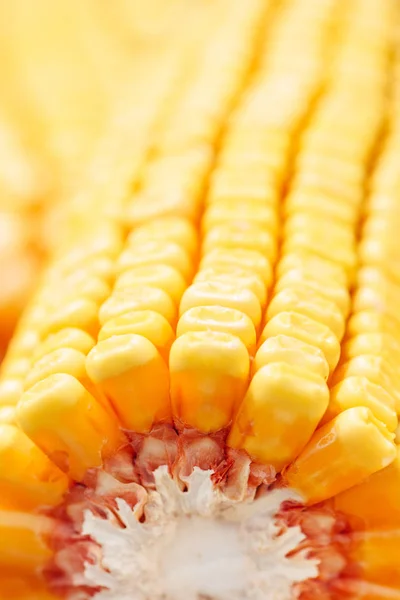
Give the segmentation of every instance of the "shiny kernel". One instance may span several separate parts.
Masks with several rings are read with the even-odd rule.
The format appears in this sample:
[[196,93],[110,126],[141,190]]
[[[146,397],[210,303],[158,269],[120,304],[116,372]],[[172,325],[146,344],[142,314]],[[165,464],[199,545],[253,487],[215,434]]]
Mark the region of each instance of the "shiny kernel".
[[314,276],[317,281],[321,277],[329,278],[344,287],[348,286],[348,277],[344,268],[329,257],[325,258],[309,250],[303,249],[297,251],[284,254],[277,266],[277,274],[279,279],[290,270],[297,269],[304,271]]
[[320,376],[326,381],[329,375],[329,366],[325,357],[321,349],[315,346],[304,342],[297,338],[286,335],[278,335],[267,339],[262,343],[257,352],[253,364],[253,371],[254,373],[266,365],[277,362],[281,362],[293,366],[297,366],[302,368],[306,371]]
[[19,429],[15,425],[0,424],[0,470],[1,504],[3,508],[15,508],[27,510],[41,506],[52,506],[60,503],[69,485],[68,479],[30,439]]
[[37,361],[45,355],[61,348],[69,348],[87,354],[91,348],[95,345],[95,341],[89,334],[82,330],[77,328],[66,327],[55,333],[51,334],[42,342],[38,346],[33,355],[33,361]]
[[317,430],[303,451],[285,473],[285,481],[288,486],[298,491],[303,497],[307,504],[314,504],[335,496],[341,492],[358,484],[374,473],[386,467],[396,459],[396,447],[393,442],[394,437],[380,421],[374,417],[369,409],[362,407],[357,407],[346,410]]
[[326,414],[324,417],[324,422],[329,421],[340,413],[349,408],[364,406],[364,407],[369,408],[374,416],[386,425],[389,431],[394,432],[398,424],[398,421],[395,409],[395,399],[381,386],[373,383],[363,376],[351,376],[346,378],[339,383],[332,387],[329,406]]
[[294,312],[284,312],[276,315],[267,323],[261,335],[260,343],[263,343],[267,338],[282,334],[294,337],[304,342],[320,349],[323,353],[329,365],[331,373],[338,363],[340,355],[340,344],[336,337],[328,327],[304,315]]
[[101,307],[99,311],[99,322],[104,326],[109,320],[120,317],[126,314],[135,311],[143,311],[150,310],[158,313],[166,319],[171,324],[175,323],[177,314],[177,308],[167,292],[157,287],[143,286],[132,286],[125,290],[114,290],[111,296]]
[[111,337],[99,342],[89,353],[86,360],[87,373],[94,383],[99,385],[111,403],[123,427],[139,433],[149,432],[154,424],[171,421],[171,412],[169,394],[169,378],[168,367],[154,345],[143,336],[134,334],[126,334]]
[[110,415],[87,391],[75,378],[67,374],[55,374],[36,384],[24,393],[17,407],[17,418],[19,426],[50,459],[57,466],[77,481],[81,481],[88,469],[101,466],[103,458],[115,452],[125,442],[116,422]]
[[271,319],[279,313],[295,311],[327,326],[332,331],[339,341],[342,339],[345,329],[345,324],[343,316],[337,305],[310,289],[298,287],[295,290],[289,287],[277,293],[273,298],[269,305],[267,312],[267,319]]
[[24,378],[12,378],[4,377],[0,382],[0,406],[15,406],[18,402],[23,392]]
[[229,446],[246,451],[252,459],[263,464],[270,465],[278,472],[285,466],[295,459],[306,444],[316,428],[328,405],[329,393],[325,380],[321,377],[296,366],[284,363],[272,363],[263,367],[255,374],[245,397],[236,414],[227,442]]
[[278,216],[277,212],[273,207],[263,204],[258,201],[246,200],[248,201],[221,200],[210,205],[206,210],[203,216],[202,223],[202,228],[205,233],[214,227],[228,222],[243,221],[253,222],[271,232],[276,234],[278,226]]
[[115,289],[118,290],[135,286],[144,286],[157,287],[167,292],[174,302],[178,305],[183,293],[187,287],[187,284],[179,271],[170,266],[169,265],[151,265],[130,269],[121,274],[118,278],[115,285]]
[[194,279],[194,283],[205,281],[220,281],[224,283],[233,284],[251,290],[257,297],[262,307],[264,307],[266,302],[266,287],[260,277],[254,273],[239,267],[233,266],[217,266],[212,267],[212,266],[200,269]]
[[197,252],[198,242],[198,238],[196,228],[190,220],[179,217],[164,217],[151,221],[132,231],[127,240],[128,245],[144,243],[151,241],[170,241],[179,245],[192,255]]
[[128,334],[135,334],[140,335],[148,339],[157,349],[166,362],[168,362],[169,351],[172,343],[175,337],[174,331],[168,321],[160,314],[154,311],[148,310],[141,311],[132,311],[111,319],[106,322],[100,330],[98,340],[103,341],[114,336],[118,336]]
[[39,329],[42,339],[67,327],[71,327],[81,329],[93,337],[97,336],[99,327],[98,316],[98,306],[96,302],[83,297],[67,298],[63,297],[59,299],[59,304],[49,307],[46,311],[46,317]]
[[248,352],[241,340],[234,335],[211,331],[185,333],[176,339],[171,349],[170,358],[171,388],[171,398],[174,419],[178,427],[192,427],[204,433],[208,433],[222,429],[228,426],[232,419],[233,413],[243,398],[248,382],[250,364]]
[[359,355],[370,354],[384,357],[393,367],[397,368],[400,358],[400,338],[396,338],[392,333],[363,333],[353,337],[343,346],[342,353],[346,359],[352,359]]
[[122,252],[117,262],[117,273],[120,274],[128,270],[149,265],[167,265],[179,271],[186,280],[190,279],[193,271],[193,266],[191,258],[189,254],[184,248],[173,242],[161,240],[153,240],[145,243],[139,242],[131,245]]
[[182,298],[180,306],[180,317],[189,309],[200,306],[219,306],[236,309],[246,314],[252,321],[257,328],[261,320],[261,307],[258,299],[254,293],[247,289],[239,287],[233,283],[215,282],[206,281],[196,283],[190,286],[185,292]]
[[292,269],[284,274],[277,282],[275,288],[276,293],[288,288],[295,290],[305,290],[309,289],[311,293],[315,293],[336,304],[345,318],[350,312],[350,295],[345,285],[339,285],[323,273],[316,275],[300,269]]
[[232,266],[244,269],[252,272],[258,275],[261,279],[266,287],[269,288],[272,282],[272,268],[271,263],[261,252],[252,250],[215,248],[203,256],[200,265],[200,269],[205,269],[209,267],[228,267]]
[[231,334],[239,338],[246,347],[250,355],[254,352],[256,341],[256,331],[253,323],[247,315],[237,309],[218,306],[200,306],[189,309],[180,317],[177,327],[177,335],[178,337],[186,333],[200,331],[205,332],[210,331],[214,331]]
[[362,334],[373,334],[377,333],[390,334],[394,335],[396,339],[400,339],[400,324],[394,319],[390,315],[370,309],[353,313],[348,321],[347,334],[350,337],[355,337]]
[[217,248],[234,249],[241,249],[257,251],[264,255],[269,260],[274,262],[277,250],[275,236],[256,225],[246,222],[235,222],[217,226],[210,230],[204,237],[202,248],[203,255]]

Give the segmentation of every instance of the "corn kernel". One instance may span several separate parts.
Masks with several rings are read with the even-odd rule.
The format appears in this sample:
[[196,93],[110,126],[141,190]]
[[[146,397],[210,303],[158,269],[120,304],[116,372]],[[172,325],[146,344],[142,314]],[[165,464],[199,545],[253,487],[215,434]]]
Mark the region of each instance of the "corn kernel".
[[138,267],[150,265],[167,265],[179,271],[186,280],[189,280],[192,275],[193,269],[192,261],[189,253],[180,246],[174,242],[159,240],[152,240],[145,243],[132,244],[126,248],[117,261],[117,273],[121,274],[126,271]]
[[394,437],[380,421],[374,417],[368,408],[358,407],[346,410],[316,431],[303,451],[285,473],[285,480],[288,485],[298,491],[303,497],[307,504],[314,504],[330,498],[347,489],[362,482],[369,476],[392,463],[396,457],[396,448],[393,442]]
[[229,425],[233,416],[233,412],[244,396],[248,381],[250,364],[248,352],[240,339],[230,334],[212,331],[185,333],[175,340],[170,352],[171,398],[174,419],[179,427],[189,426],[205,433],[219,430]]
[[203,240],[202,251],[203,255],[217,248],[222,248],[230,250],[238,248],[243,249],[257,251],[264,255],[267,259],[273,262],[275,259],[277,250],[275,236],[257,225],[246,222],[234,222],[220,225],[215,227],[208,231]]
[[161,265],[151,265],[130,269],[121,274],[118,278],[115,285],[115,290],[122,290],[126,288],[137,286],[140,287],[144,286],[157,287],[168,293],[174,302],[178,304],[187,285],[179,271],[167,265],[159,264]]
[[143,336],[135,334],[126,334],[112,337],[98,343],[90,352],[87,357],[86,364],[87,372],[92,381],[100,386],[111,403],[123,426],[136,432],[143,433],[150,431],[153,425],[159,422],[170,422],[171,414],[169,395],[169,375],[167,366],[154,345]]
[[168,293],[158,287],[142,286],[132,286],[125,290],[114,290],[110,298],[100,307],[99,314],[99,318],[100,324],[104,326],[109,320],[120,317],[128,313],[135,311],[145,311],[150,310],[158,313],[164,317],[171,325],[176,321],[177,309]]
[[109,413],[96,401],[78,381],[68,374],[55,374],[38,383],[24,393],[17,407],[17,420],[22,429],[43,452],[61,469],[77,481],[82,480],[87,470],[102,465],[102,458],[116,451],[124,441],[115,421],[111,418]]
[[264,284],[260,277],[254,273],[248,271],[244,269],[231,265],[233,266],[217,266],[205,268],[199,271],[194,279],[194,283],[205,281],[221,281],[222,283],[233,284],[237,285],[239,287],[248,289],[256,295],[262,307],[264,307],[266,303],[266,289]]
[[61,348],[70,348],[86,354],[88,353],[95,343],[94,339],[87,333],[81,329],[68,327],[50,335],[42,342],[39,345],[33,354],[33,361],[37,361],[45,355]]
[[257,371],[252,380],[247,393],[235,417],[228,439],[228,445],[238,449],[246,450],[252,459],[263,464],[271,465],[279,472],[296,457],[306,444],[316,428],[328,405],[329,393],[325,380],[319,376],[295,366],[284,363],[271,363]]
[[272,284],[272,269],[270,261],[260,252],[252,250],[248,250],[236,248],[228,249],[220,248],[216,248],[203,256],[200,265],[200,269],[205,269],[209,267],[218,267],[233,266],[247,270],[259,275],[264,284],[267,288]]

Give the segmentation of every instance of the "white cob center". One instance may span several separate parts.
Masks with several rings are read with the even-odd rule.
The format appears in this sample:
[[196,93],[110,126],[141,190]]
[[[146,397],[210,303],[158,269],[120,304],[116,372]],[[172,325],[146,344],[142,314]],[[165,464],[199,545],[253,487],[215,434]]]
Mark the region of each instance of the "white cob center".
[[84,519],[83,534],[89,535],[101,545],[103,553],[101,564],[85,566],[85,578],[88,584],[104,586],[104,590],[95,595],[96,600],[263,600],[270,598],[276,600],[290,600],[294,597],[291,585],[318,576],[317,561],[307,558],[304,552],[290,558],[286,556],[305,538],[299,527],[291,527],[279,535],[273,518],[284,500],[298,499],[291,490],[275,490],[249,503],[235,503],[226,499],[214,486],[211,479],[212,471],[203,471],[198,468],[186,479],[187,491],[182,492],[170,476],[166,467],[159,467],[155,473],[157,491],[149,493],[145,511],[146,519],[142,524],[124,500],[117,499],[119,518],[126,528],[117,527],[114,519],[104,520],[87,511]]

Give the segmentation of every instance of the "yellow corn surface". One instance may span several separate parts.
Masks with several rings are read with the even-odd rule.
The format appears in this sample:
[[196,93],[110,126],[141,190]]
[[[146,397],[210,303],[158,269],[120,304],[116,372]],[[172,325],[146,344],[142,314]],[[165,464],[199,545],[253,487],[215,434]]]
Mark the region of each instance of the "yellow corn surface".
[[[14,213],[4,201],[5,253],[1,255],[21,287],[36,277],[36,287],[14,333],[0,372],[0,583],[0,598],[52,598],[44,581],[52,550],[45,542],[53,524],[43,507],[61,506],[67,490],[113,458],[132,434],[145,439],[160,426],[170,426],[182,437],[189,431],[213,438],[222,434],[227,451],[247,457],[254,465],[272,468],[278,486],[296,490],[308,512],[321,506],[349,521],[355,538],[348,558],[358,569],[345,594],[339,586],[335,598],[400,599],[400,476],[398,418],[400,411],[400,242],[400,56],[396,36],[400,23],[399,8],[394,0],[217,0],[211,3],[151,0],[143,10],[120,0],[111,8],[105,4],[70,2],[57,11],[45,0],[31,13],[21,0],[7,7],[13,26],[5,37],[18,73],[23,71],[29,109],[42,117],[20,116],[45,139],[27,155],[7,130],[2,166],[10,164],[10,184],[27,184],[16,193],[24,208]],[[51,164],[55,183],[46,200],[33,160]],[[59,35],[72,15],[77,43],[66,47]],[[13,288],[8,296],[7,323],[13,321],[22,290]],[[50,259],[42,275],[37,277],[38,258],[46,245]],[[32,240],[32,223],[40,222],[42,238]],[[44,38],[30,19],[48,23]],[[48,44],[55,48],[53,60],[46,63]],[[303,600],[326,597],[306,591]],[[40,250],[26,255],[30,243]],[[72,69],[70,49],[78,56]]]

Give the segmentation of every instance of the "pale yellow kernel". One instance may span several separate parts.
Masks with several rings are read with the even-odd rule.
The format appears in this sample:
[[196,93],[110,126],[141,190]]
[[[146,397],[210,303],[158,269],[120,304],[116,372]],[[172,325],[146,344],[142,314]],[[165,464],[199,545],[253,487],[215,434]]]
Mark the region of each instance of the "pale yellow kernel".
[[363,333],[353,337],[343,346],[342,353],[343,357],[347,359],[354,358],[359,355],[371,354],[384,357],[393,367],[397,368],[399,363],[400,355],[400,338],[398,338],[392,333]]
[[179,245],[174,242],[161,240],[152,240],[145,243],[141,242],[131,243],[121,254],[117,262],[117,273],[120,274],[128,270],[138,267],[150,265],[167,265],[179,271],[186,280],[190,279],[193,271],[193,264],[189,253]]
[[135,334],[140,335],[148,339],[157,349],[166,362],[168,358],[171,345],[175,337],[174,332],[171,326],[164,316],[155,311],[149,310],[125,312],[125,314],[112,318],[105,322],[99,333],[98,340],[102,341],[115,336],[119,336],[127,334]]
[[16,424],[16,405],[6,405],[4,406],[0,405],[0,424],[8,424],[12,425]]
[[257,225],[247,222],[237,222],[219,225],[208,231],[203,240],[202,251],[203,255],[216,248],[235,249],[241,249],[257,251],[264,255],[269,260],[274,262],[277,250],[275,236]]
[[62,348],[70,348],[86,354],[88,353],[95,343],[94,339],[86,332],[77,328],[67,327],[55,333],[51,334],[42,342],[38,346],[33,354],[33,361],[36,361],[45,355],[55,350]]
[[210,281],[219,281],[249,289],[257,296],[262,307],[264,307],[266,302],[266,286],[258,275],[253,272],[247,270],[236,266],[217,265],[203,268],[199,270],[193,281],[195,282]]
[[174,302],[178,305],[183,293],[187,287],[187,284],[179,271],[167,265],[159,265],[151,265],[130,269],[121,274],[116,280],[115,289],[118,290],[135,286],[144,286],[157,287],[167,292]]
[[294,463],[286,470],[285,477],[286,484],[301,494],[307,504],[314,504],[335,496],[340,493],[360,483],[369,476],[391,464],[396,457],[396,447],[393,441],[394,435],[390,433],[382,422],[375,418],[369,409],[362,407],[355,407],[344,411],[335,418],[316,431],[310,441]]
[[81,297],[77,297],[67,298],[63,297],[59,299],[59,305],[55,304],[47,308],[45,317],[39,329],[42,339],[46,338],[47,336],[67,327],[71,327],[81,329],[93,337],[96,336],[99,328],[98,315],[98,304],[92,300]]
[[4,377],[0,382],[0,406],[15,406],[18,402],[20,398],[23,391],[24,378],[12,378]]
[[86,299],[93,300],[96,304],[100,304],[108,298],[111,292],[111,288],[105,281],[98,277],[91,275],[82,269],[78,269],[77,271],[66,277],[56,284],[51,283],[40,290],[35,300],[50,305],[55,304],[61,300],[66,296],[78,296]]
[[189,309],[200,306],[219,306],[236,309],[246,314],[252,321],[257,328],[261,320],[261,307],[257,296],[251,291],[247,289],[238,287],[233,283],[203,281],[193,284],[186,290],[182,298],[180,306],[180,317]]
[[17,407],[17,419],[20,427],[44,453],[48,455],[51,461],[77,481],[83,480],[87,469],[101,466],[104,458],[117,451],[124,443],[124,439],[115,420],[110,415],[75,378],[67,374],[53,375],[38,383],[24,393]]
[[204,433],[220,430],[228,426],[232,419],[234,411],[244,397],[248,381],[250,364],[248,351],[240,339],[233,335],[214,331],[185,333],[176,339],[170,351],[171,397],[174,420],[178,427],[192,427]]
[[143,286],[132,286],[126,289],[114,290],[111,296],[101,307],[99,313],[99,320],[102,326],[110,320],[128,313],[135,311],[151,310],[160,314],[171,324],[175,324],[177,313],[177,308],[167,292],[157,287]]
[[69,485],[68,479],[49,459],[22,431],[12,424],[0,424],[0,470],[1,502],[2,508],[29,510],[38,507],[53,506],[60,503]]
[[267,338],[282,334],[294,337],[306,343],[317,347],[322,351],[329,365],[331,373],[338,363],[340,355],[340,344],[336,337],[328,327],[304,315],[294,312],[285,312],[278,314],[267,323],[261,335],[260,343],[263,343]]
[[395,409],[395,400],[382,386],[374,384],[365,377],[361,376],[351,376],[346,378],[332,388],[329,406],[327,412],[324,417],[324,422],[329,421],[338,414],[349,408],[360,406],[368,407],[376,418],[383,422],[387,427],[389,431],[394,432],[398,424],[398,421]]
[[163,241],[169,241],[174,242],[184,249],[192,255],[197,252],[198,242],[198,235],[195,227],[191,221],[184,218],[171,216],[153,220],[132,231],[127,240],[128,245],[140,243],[145,243],[156,240]]
[[344,317],[348,316],[350,309],[350,293],[345,285],[338,284],[328,275],[324,273],[318,274],[313,274],[301,269],[291,269],[284,274],[277,282],[275,288],[276,293],[288,288],[295,289],[308,289],[317,294],[336,304]]
[[349,337],[355,337],[361,334],[374,333],[392,334],[395,338],[400,340],[400,325],[394,318],[387,314],[370,309],[353,313],[349,320],[347,333]]
[[300,249],[295,252],[285,253],[277,265],[277,275],[279,279],[289,271],[296,269],[303,270],[318,279],[321,277],[331,278],[331,279],[344,287],[348,286],[348,278],[344,268],[329,257],[322,257],[310,250]]
[[256,372],[263,367],[271,363],[280,362],[290,365],[300,367],[309,372],[318,375],[326,381],[329,375],[329,366],[322,350],[318,347],[309,344],[288,335],[278,335],[267,339],[262,343],[257,352],[253,364],[253,372]]
[[327,326],[332,331],[339,341],[342,339],[345,329],[345,322],[342,313],[335,303],[328,300],[311,289],[297,287],[294,289],[289,287],[277,293],[273,298],[269,305],[267,312],[267,319],[271,319],[279,313],[295,311]]
[[111,403],[123,427],[139,433],[149,432],[154,424],[171,421],[171,412],[169,394],[169,374],[167,365],[153,344],[143,336],[135,334],[126,334],[111,337],[99,342],[89,353],[86,360],[87,373],[94,383],[99,385]]
[[228,445],[238,449],[246,450],[252,459],[263,464],[272,465],[277,472],[294,460],[309,440],[328,406],[329,394],[327,384],[323,378],[298,366],[280,362],[274,362],[262,367],[254,376],[244,400],[237,412],[228,439]]
[[256,343],[256,331],[253,323],[247,315],[237,309],[218,306],[200,306],[189,309],[180,317],[177,327],[177,337],[186,333],[200,331],[205,332],[210,331],[214,331],[226,333],[236,336],[241,340],[248,350],[249,354],[253,354]]
[[244,201],[236,201],[228,199],[213,203],[208,207],[203,216],[202,223],[202,228],[205,233],[214,227],[228,222],[243,221],[241,220],[252,222],[272,233],[276,234],[278,226],[278,215],[274,207],[262,204],[258,201],[250,200]]
[[203,256],[200,265],[200,269],[211,267],[217,267],[232,266],[248,270],[259,275],[265,286],[269,288],[272,282],[272,267],[270,261],[260,252],[252,250],[215,248]]

